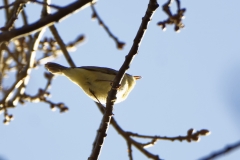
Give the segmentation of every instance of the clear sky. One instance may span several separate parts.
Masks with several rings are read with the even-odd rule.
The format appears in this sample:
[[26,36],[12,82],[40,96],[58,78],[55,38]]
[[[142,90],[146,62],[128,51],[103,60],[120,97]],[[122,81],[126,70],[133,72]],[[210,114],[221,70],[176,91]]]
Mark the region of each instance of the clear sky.
[[[142,76],[126,101],[116,105],[114,111],[114,117],[124,130],[151,135],[172,136],[185,135],[188,129],[193,128],[197,130],[208,129],[212,132],[210,136],[204,137],[198,143],[160,141],[154,146],[148,149],[153,153],[158,154],[162,159],[171,160],[194,160],[209,154],[213,151],[221,149],[227,145],[240,140],[240,96],[240,38],[239,1],[189,1],[182,1],[182,6],[187,8],[186,17],[183,21],[186,27],[179,33],[175,33],[169,25],[164,33],[155,23],[165,20],[166,16],[161,9],[161,5],[166,1],[159,1],[160,7],[154,15],[142,42],[138,53],[131,65],[128,73]],[[55,102],[63,102],[71,109],[66,113],[52,112],[47,104],[41,103],[28,103],[23,106],[19,105],[14,109],[8,111],[16,118],[7,126],[0,124],[0,155],[7,160],[79,160],[86,159],[90,155],[91,149],[102,115],[92,101],[85,95],[81,89],[64,77],[59,76],[54,79],[50,92],[52,93],[51,100]],[[93,65],[113,68],[118,70],[122,64],[131,46],[148,4],[148,0],[116,1],[106,1],[100,0],[97,4],[96,9],[103,20],[114,34],[122,41],[127,42],[124,50],[117,50],[113,41],[96,21],[91,20],[92,9],[87,8],[70,16],[56,26],[66,43],[75,39],[77,35],[82,34],[86,36],[86,41],[70,54],[78,66]],[[126,143],[111,126],[100,157],[101,160],[128,160]],[[46,71],[43,66],[34,70],[26,92],[30,94],[37,94],[38,88],[46,86],[42,75]],[[26,8],[29,14],[29,21],[33,22],[38,19],[41,9],[39,5],[27,4]],[[219,159],[234,160],[240,158],[240,149]],[[133,147],[133,156],[135,160],[147,159]],[[65,57],[61,56],[53,62],[68,66]],[[0,27],[4,24],[4,12],[0,9]],[[51,3],[65,5],[70,3],[62,0],[55,0]],[[51,33],[47,30],[44,36],[51,37]],[[21,27],[20,17],[16,26]],[[39,51],[38,56],[43,55]],[[10,76],[8,82],[12,81]],[[0,117],[3,121],[2,113]]]

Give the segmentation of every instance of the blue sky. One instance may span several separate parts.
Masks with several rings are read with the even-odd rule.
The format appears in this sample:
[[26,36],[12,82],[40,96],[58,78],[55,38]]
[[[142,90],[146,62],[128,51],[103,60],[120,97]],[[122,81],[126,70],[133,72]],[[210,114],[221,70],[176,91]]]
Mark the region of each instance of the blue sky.
[[[191,160],[200,158],[216,150],[221,149],[227,145],[240,140],[240,129],[239,125],[240,103],[239,97],[240,93],[240,58],[239,33],[240,23],[236,16],[240,14],[238,7],[240,5],[238,1],[233,2],[212,0],[214,1],[182,1],[182,6],[187,8],[186,17],[183,21],[186,27],[179,33],[175,33],[171,25],[164,33],[155,23],[165,19],[166,15],[161,11],[161,5],[166,1],[159,1],[160,6],[149,25],[137,55],[130,66],[128,73],[142,76],[126,101],[116,105],[114,109],[114,117],[124,130],[151,135],[172,136],[185,135],[188,129],[193,128],[197,130],[206,129],[211,130],[211,135],[201,138],[201,141],[196,143],[160,141],[154,146],[148,149],[153,153],[158,154],[162,159],[171,160],[180,159]],[[8,126],[0,125],[1,136],[0,145],[0,155],[9,160],[40,160],[44,159],[49,160],[86,159],[90,154],[93,141],[102,116],[93,102],[85,95],[81,89],[64,77],[59,76],[54,79],[50,92],[52,93],[51,100],[55,102],[63,102],[71,109],[66,113],[52,112],[47,104],[41,103],[28,103],[23,106],[19,105],[14,109],[9,111],[16,118]],[[127,42],[124,50],[117,50],[114,43],[96,21],[91,20],[92,11],[89,7],[72,15],[56,25],[65,43],[74,40],[78,34],[84,34],[86,38],[85,42],[77,47],[77,51],[70,53],[77,66],[93,65],[119,69],[123,62],[130,48],[148,4],[148,0],[140,1],[134,0],[132,1],[98,1],[96,8],[100,16],[114,34],[122,41]],[[128,159],[126,142],[110,127],[100,158],[104,160],[111,159],[119,160]],[[43,66],[34,70],[27,89],[27,93],[35,94],[39,88],[45,86],[45,81],[42,77],[45,70]],[[26,8],[29,14],[29,22],[37,21],[41,9],[39,5],[27,4]],[[218,159],[230,160],[240,158],[240,149]],[[147,159],[140,152],[133,147],[133,159]],[[68,66],[65,57],[61,56],[53,62]],[[3,11],[0,11],[0,25],[4,25],[3,16]],[[51,3],[65,5],[69,3],[55,0]],[[48,29],[44,35],[50,38],[51,34]],[[16,25],[21,26],[21,17]],[[40,51],[37,56],[41,56]],[[12,81],[11,76],[8,81]]]

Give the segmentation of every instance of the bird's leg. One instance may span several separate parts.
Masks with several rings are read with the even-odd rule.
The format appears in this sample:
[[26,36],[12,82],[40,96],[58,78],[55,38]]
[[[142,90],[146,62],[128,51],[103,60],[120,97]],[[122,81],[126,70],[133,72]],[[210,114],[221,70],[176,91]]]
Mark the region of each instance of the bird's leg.
[[99,104],[101,104],[103,106],[94,93],[94,91],[89,88],[90,93],[95,97]]

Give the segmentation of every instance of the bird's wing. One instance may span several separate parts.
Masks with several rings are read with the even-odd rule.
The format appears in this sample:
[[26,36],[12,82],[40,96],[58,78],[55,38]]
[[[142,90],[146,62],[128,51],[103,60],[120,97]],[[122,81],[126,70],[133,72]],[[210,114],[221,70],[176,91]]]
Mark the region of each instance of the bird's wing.
[[104,67],[89,66],[81,66],[83,67],[79,67],[77,68],[81,68],[92,71],[101,72],[107,74],[115,75],[119,72],[115,70],[110,68]]

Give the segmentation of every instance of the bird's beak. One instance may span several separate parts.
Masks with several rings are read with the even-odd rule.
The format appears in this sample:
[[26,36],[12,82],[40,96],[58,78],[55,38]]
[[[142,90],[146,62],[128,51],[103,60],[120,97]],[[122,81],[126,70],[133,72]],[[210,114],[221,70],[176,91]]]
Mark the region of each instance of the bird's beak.
[[141,76],[132,76],[136,79],[134,80],[138,80],[142,78]]

